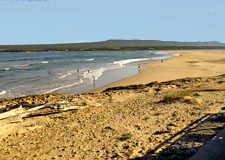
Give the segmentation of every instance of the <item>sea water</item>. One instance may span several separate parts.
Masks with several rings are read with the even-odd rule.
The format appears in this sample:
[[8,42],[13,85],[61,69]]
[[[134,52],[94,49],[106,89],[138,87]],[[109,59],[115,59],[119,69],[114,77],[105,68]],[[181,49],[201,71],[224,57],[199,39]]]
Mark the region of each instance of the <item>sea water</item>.
[[63,93],[83,93],[103,86],[118,80],[134,75],[138,73],[138,65],[147,62],[170,58],[176,55],[172,54],[163,54],[153,51],[89,51],[87,52],[50,52],[14,53],[0,53],[0,98],[15,97],[19,97],[34,94]]

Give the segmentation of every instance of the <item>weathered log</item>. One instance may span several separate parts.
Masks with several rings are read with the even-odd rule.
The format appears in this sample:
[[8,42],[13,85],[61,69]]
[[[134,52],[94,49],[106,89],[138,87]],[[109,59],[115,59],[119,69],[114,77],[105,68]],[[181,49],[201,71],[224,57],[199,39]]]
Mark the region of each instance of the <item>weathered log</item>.
[[187,91],[194,91],[192,92],[197,91],[225,91],[225,87],[223,86],[212,86],[214,87],[210,86],[208,87],[192,88]]
[[21,105],[19,107],[15,106],[13,107],[11,106],[12,109],[8,110],[7,106],[0,107],[2,113],[0,113],[0,121],[3,122],[11,123],[20,122],[23,118],[27,118],[36,116],[52,114],[73,110],[85,108],[91,106],[101,106],[101,104],[96,103],[91,105],[79,106],[76,105],[76,103],[57,103],[55,104],[47,104],[36,106],[38,105],[30,105],[30,107],[27,103],[25,106]]
[[80,109],[88,107],[89,106],[72,106],[64,108],[55,108],[52,106],[48,106],[45,108],[40,108],[38,109],[34,108],[30,110],[28,110],[20,116],[22,117],[20,118],[25,118],[37,116],[44,115],[46,115],[58,113],[72,110]]
[[20,105],[18,104],[16,105],[12,105],[0,106],[0,113],[2,113],[12,109],[18,108]]
[[174,91],[173,92],[179,91],[183,92],[181,91],[196,92],[202,92],[217,91],[225,91],[225,87],[223,86],[208,86],[206,87],[200,87],[196,88],[182,89],[173,89],[165,91],[168,92]]
[[23,109],[21,105],[19,108],[13,109],[11,110],[0,114],[0,121],[2,119],[6,119],[7,118],[16,116],[25,112],[26,111],[24,108]]

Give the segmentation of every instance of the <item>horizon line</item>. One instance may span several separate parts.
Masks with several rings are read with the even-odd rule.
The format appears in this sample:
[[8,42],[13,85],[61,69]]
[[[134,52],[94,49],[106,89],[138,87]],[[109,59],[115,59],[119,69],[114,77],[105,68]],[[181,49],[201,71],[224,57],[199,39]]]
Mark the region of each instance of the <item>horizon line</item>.
[[103,42],[112,40],[117,41],[121,40],[128,41],[136,40],[139,41],[155,41],[170,42],[178,42],[189,43],[193,42],[195,43],[199,42],[201,43],[208,42],[212,42],[223,43],[225,42],[215,41],[217,40],[212,41],[214,40],[208,41],[184,41],[168,40],[159,40],[143,39],[106,39],[108,40],[92,41],[80,41],[68,42],[64,42],[48,43],[24,43],[18,44],[20,43],[14,44],[0,44],[1,45],[48,45],[63,44],[75,44],[84,43],[88,43]]

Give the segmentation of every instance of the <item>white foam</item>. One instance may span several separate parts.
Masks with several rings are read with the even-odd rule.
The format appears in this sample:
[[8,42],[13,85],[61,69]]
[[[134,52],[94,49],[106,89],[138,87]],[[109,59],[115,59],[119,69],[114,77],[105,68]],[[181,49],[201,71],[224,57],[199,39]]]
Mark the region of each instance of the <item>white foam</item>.
[[143,58],[141,59],[130,59],[118,61],[113,62],[113,64],[119,65],[120,66],[103,67],[93,70],[89,72],[85,72],[83,73],[83,77],[88,79],[93,80],[93,76],[95,79],[95,80],[99,79],[102,75],[104,71],[114,69],[123,67],[126,63],[127,64],[134,62],[143,61],[149,60],[152,58]]
[[149,52],[161,55],[168,54],[168,53],[158,51],[154,52],[151,51]]
[[15,65],[13,66],[20,67],[26,67],[32,64],[22,64],[20,65]]
[[84,72],[83,76],[85,77],[83,78],[93,79],[93,75],[95,79],[96,80],[101,77],[104,71],[108,69],[106,68],[102,68],[104,67],[97,69],[93,70],[88,73],[89,72]]
[[90,59],[85,59],[85,61],[92,61],[96,60],[92,58]]
[[181,56],[181,54],[172,54],[175,56]]
[[[44,61],[40,63],[45,64],[50,63],[48,61]],[[37,62],[37,64],[38,64],[38,63]]]
[[48,64],[50,62],[46,61],[41,62],[33,63],[27,64],[23,64],[13,65],[16,67],[27,67],[31,65],[42,64]]
[[10,71],[10,68],[3,68],[1,69],[0,70],[3,71]]
[[32,64],[23,64],[18,66],[26,67]]
[[7,92],[8,91],[4,90],[0,92],[0,95],[3,95],[7,93]]
[[69,76],[75,71],[70,71],[72,72],[69,72],[66,74],[59,77],[59,79],[61,79]]
[[49,91],[44,92],[44,94],[52,93],[53,92],[64,88],[68,88],[83,82],[83,79],[78,80],[80,81],[64,86],[63,86],[49,90]]
[[12,66],[17,67],[27,67],[33,64],[17,64]]
[[[171,53],[169,53],[157,51],[158,52],[153,52],[156,54],[162,55],[169,54],[171,55]],[[180,56],[180,54],[172,53],[173,56]]]
[[156,60],[167,59],[171,57],[172,56],[164,56],[160,57],[155,57],[151,59]]
[[144,61],[152,59],[150,58],[143,58],[141,59],[130,59],[118,61],[113,62],[113,64],[117,64],[121,67],[126,64],[128,64],[133,62]]

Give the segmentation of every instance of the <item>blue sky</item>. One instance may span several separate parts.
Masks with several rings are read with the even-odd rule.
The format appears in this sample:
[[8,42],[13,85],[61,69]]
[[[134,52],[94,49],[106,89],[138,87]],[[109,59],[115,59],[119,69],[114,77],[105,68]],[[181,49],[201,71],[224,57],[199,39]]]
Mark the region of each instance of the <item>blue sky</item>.
[[0,0],[0,44],[17,44],[48,43],[73,42],[80,41],[100,41],[110,39],[137,39],[160,40],[191,41],[216,41],[225,42],[225,0]]

